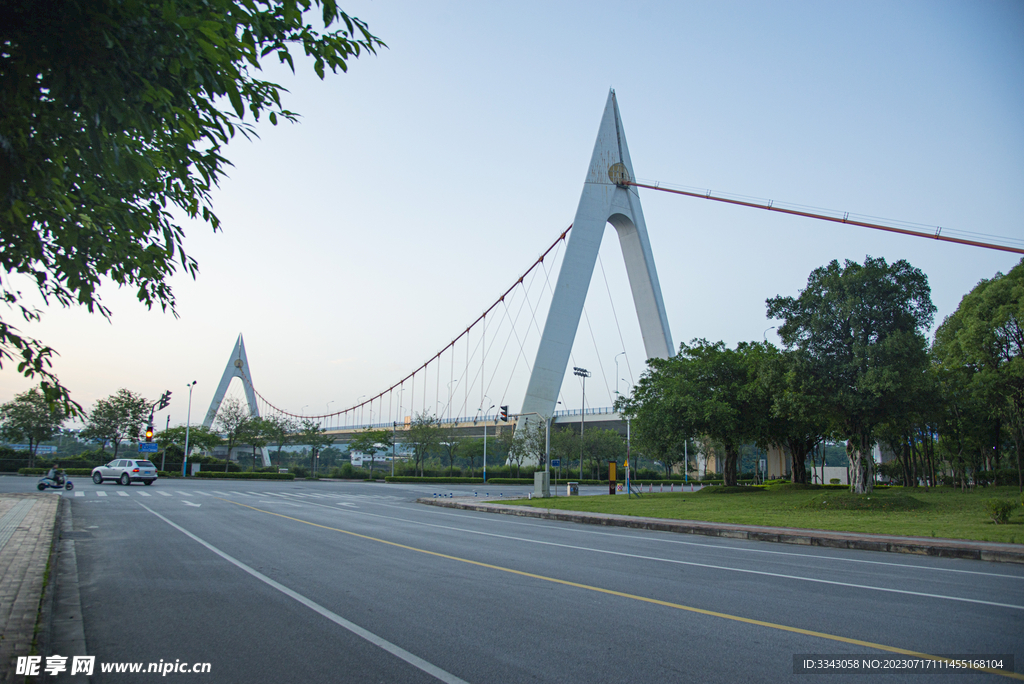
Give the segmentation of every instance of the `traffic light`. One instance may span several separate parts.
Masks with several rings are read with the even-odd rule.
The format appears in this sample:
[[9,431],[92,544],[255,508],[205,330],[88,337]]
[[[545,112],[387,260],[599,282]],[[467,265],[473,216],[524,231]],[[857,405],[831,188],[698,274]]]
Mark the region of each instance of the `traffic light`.
[[157,409],[161,410],[164,409],[168,406],[170,401],[171,391],[167,391],[160,397]]
[[500,420],[504,422],[508,422],[508,406],[500,406]]
[[146,429],[145,436],[146,442],[152,442],[154,431],[153,426],[149,425]]

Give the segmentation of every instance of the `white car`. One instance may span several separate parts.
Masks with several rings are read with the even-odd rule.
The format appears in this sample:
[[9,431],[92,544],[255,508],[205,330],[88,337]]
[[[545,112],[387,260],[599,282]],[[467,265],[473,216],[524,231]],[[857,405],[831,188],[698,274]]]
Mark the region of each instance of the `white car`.
[[123,485],[129,485],[133,482],[142,482],[146,485],[151,485],[158,477],[157,469],[151,461],[140,459],[118,459],[92,469],[92,479],[94,483],[99,484],[106,480],[114,480]]

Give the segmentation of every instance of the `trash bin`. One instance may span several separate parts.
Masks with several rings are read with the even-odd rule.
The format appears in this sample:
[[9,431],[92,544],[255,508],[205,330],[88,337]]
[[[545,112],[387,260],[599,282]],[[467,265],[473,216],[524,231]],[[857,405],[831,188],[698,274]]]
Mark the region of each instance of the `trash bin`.
[[570,496],[579,495],[579,482],[568,482],[567,485],[567,495]]

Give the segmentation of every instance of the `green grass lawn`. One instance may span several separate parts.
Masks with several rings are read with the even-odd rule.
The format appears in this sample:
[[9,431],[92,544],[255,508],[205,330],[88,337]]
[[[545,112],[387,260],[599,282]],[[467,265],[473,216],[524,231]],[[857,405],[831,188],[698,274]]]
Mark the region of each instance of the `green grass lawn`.
[[[712,493],[717,487],[694,493],[644,493],[641,498],[616,495],[520,500],[508,503],[545,508],[688,520],[943,538],[964,539],[1024,544],[1024,512],[1016,487],[989,487],[966,492],[950,488],[917,489],[903,488],[878,489],[869,495],[854,495],[844,490],[808,489],[790,485],[776,485],[763,489],[744,488],[733,493]],[[986,511],[985,501],[993,498],[1010,499],[1018,503],[1008,524],[995,524]]]

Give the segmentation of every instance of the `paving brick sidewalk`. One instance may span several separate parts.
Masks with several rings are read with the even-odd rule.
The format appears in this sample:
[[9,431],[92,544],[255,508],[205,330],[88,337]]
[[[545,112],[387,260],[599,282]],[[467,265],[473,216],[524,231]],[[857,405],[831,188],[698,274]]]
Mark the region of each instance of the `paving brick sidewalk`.
[[708,536],[837,548],[843,548],[944,557],[1017,563],[1024,563],[1024,545],[1003,543],[915,537],[821,530],[730,524],[594,513],[482,502],[471,497],[442,498],[420,498],[418,502],[438,506],[588,524],[693,534]]
[[55,493],[29,493],[25,494],[0,494],[0,636],[0,683],[16,682],[15,663],[17,657],[27,655],[31,652],[40,606],[45,572],[53,544],[60,495]]

